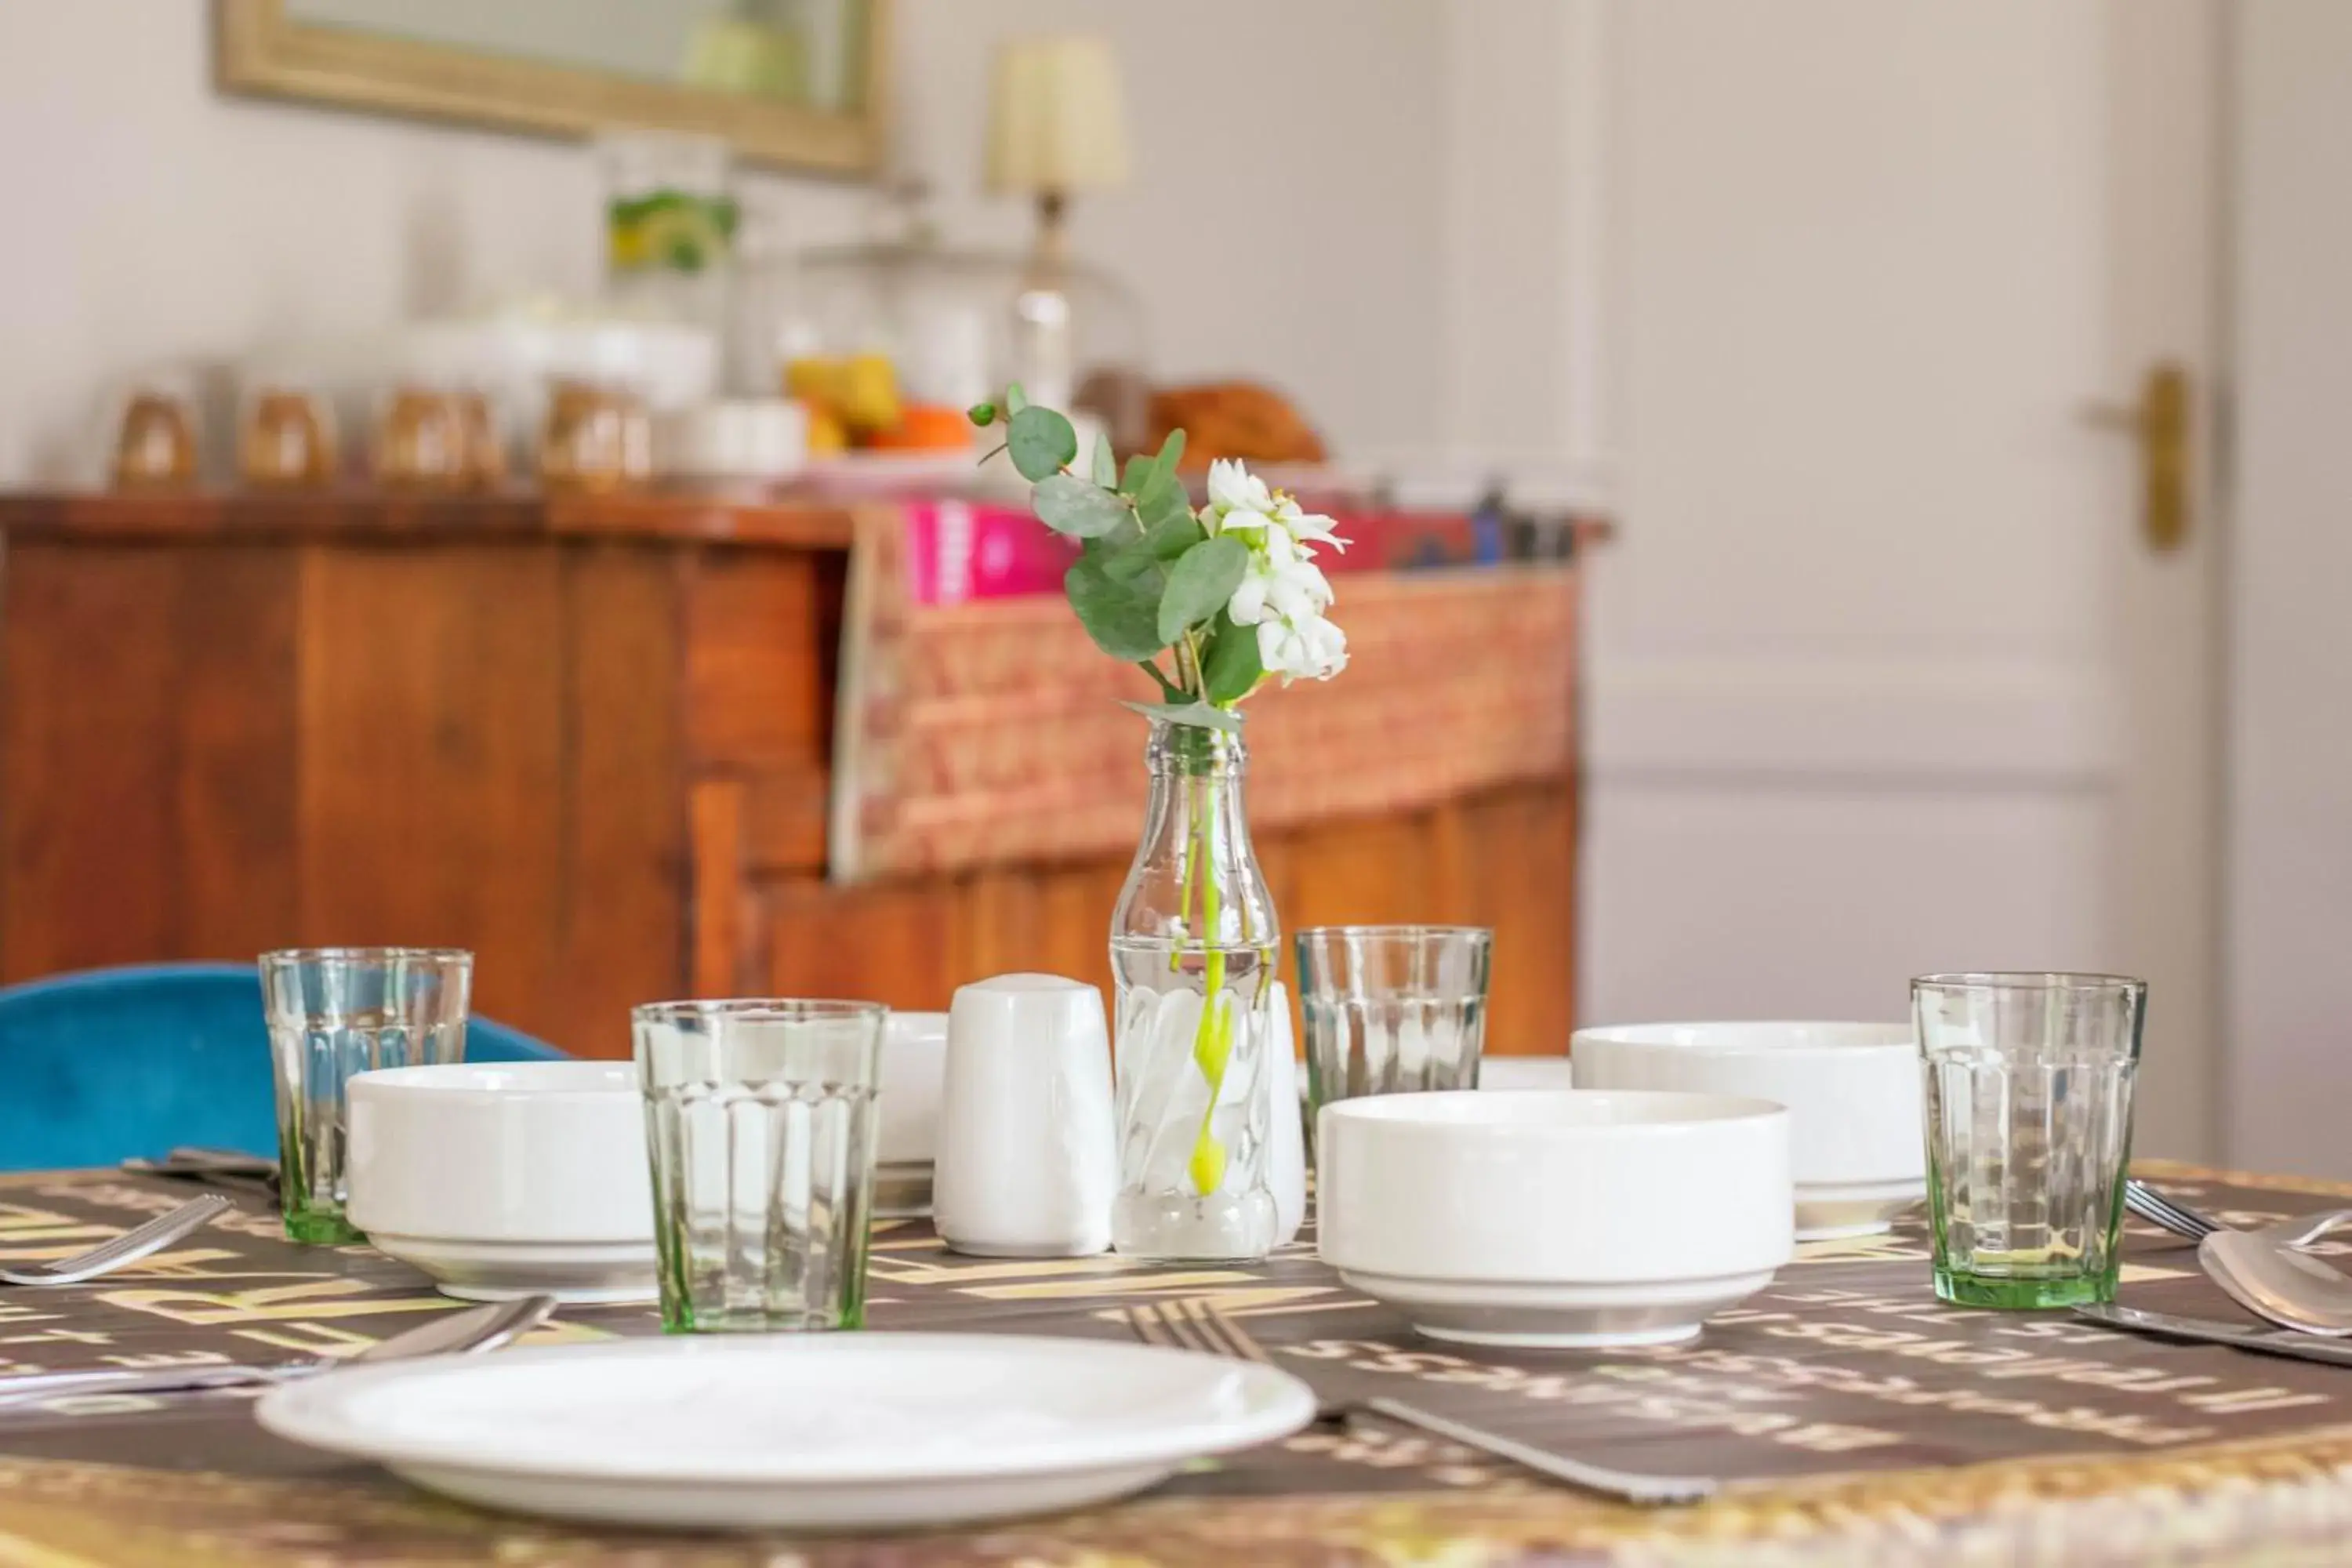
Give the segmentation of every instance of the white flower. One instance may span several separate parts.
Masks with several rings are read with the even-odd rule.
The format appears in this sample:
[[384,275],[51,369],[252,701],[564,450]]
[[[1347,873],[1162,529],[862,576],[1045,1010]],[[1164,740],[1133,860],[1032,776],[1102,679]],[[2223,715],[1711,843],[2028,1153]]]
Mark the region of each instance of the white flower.
[[1274,620],[1260,622],[1257,630],[1261,665],[1268,671],[1286,678],[1328,679],[1344,669],[1347,661],[1345,634],[1330,620],[1318,617],[1299,623]]
[[1212,534],[1220,531],[1227,515],[1236,512],[1247,514],[1253,523],[1262,523],[1275,509],[1275,499],[1263,480],[1248,472],[1240,460],[1220,458],[1211,461],[1207,486],[1210,500],[1201,520]]
[[1314,545],[1344,548],[1328,517],[1305,512],[1291,496],[1272,490],[1237,461],[1220,459],[1212,462],[1208,482],[1209,502],[1198,515],[1206,532],[1240,539],[1251,552],[1245,575],[1228,603],[1227,613],[1236,626],[1255,626],[1262,668],[1285,679],[1328,679],[1346,666],[1346,637],[1325,615],[1334,601],[1332,586],[1311,557]]
[[1301,622],[1318,617],[1334,599],[1328,582],[1318,567],[1303,558],[1284,563],[1253,558],[1252,568],[1229,602],[1228,613],[1237,626],[1259,625],[1270,617]]
[[1333,520],[1327,516],[1304,512],[1294,500],[1286,494],[1277,497],[1275,517],[1296,540],[1328,545],[1343,552],[1347,542],[1333,531]]
[[1324,544],[1344,550],[1345,542],[1333,531],[1333,521],[1328,515],[1307,513],[1287,492],[1271,491],[1262,479],[1250,474],[1238,460],[1216,459],[1212,461],[1208,483],[1209,501],[1199,517],[1208,533],[1282,534],[1288,540]]

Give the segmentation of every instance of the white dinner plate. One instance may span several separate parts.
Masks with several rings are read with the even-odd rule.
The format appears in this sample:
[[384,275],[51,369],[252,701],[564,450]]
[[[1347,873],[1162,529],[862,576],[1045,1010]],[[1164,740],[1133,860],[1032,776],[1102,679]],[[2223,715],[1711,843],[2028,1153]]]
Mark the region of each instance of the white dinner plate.
[[1148,1488],[1188,1460],[1286,1436],[1314,1419],[1314,1395],[1295,1376],[1264,1365],[1121,1342],[1021,1336],[855,1332],[802,1336],[676,1337],[519,1351],[340,1371],[272,1390],[256,1407],[264,1427],[292,1441],[380,1462],[416,1485],[484,1506],[581,1521],[688,1528],[856,1530],[964,1523],[1088,1505]]

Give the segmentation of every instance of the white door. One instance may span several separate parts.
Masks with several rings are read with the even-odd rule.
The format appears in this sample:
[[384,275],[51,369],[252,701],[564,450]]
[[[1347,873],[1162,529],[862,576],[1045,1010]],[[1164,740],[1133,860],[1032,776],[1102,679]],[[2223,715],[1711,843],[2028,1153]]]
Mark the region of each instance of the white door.
[[2231,1161],[2352,1178],[2352,1142],[2344,1115],[2352,1082],[2352,1013],[2342,981],[2352,942],[2352,523],[2345,506],[2352,487],[2352,6],[2342,0],[2242,0],[2237,10],[2232,280],[2237,430],[2229,625],[2228,976],[2227,1152]]
[[2186,543],[2160,553],[2144,537],[2137,448],[2086,414],[2133,395],[2153,363],[2179,361],[2200,394],[2214,384],[2217,10],[2214,0],[1622,0],[1609,12],[1610,202],[1621,538],[1595,561],[1581,1013],[1591,1021],[1686,1016],[1899,1017],[1912,973],[1954,968],[2095,968],[2144,974],[2152,987],[2138,1129],[2143,1153],[2200,1155],[2213,1145],[2213,510],[2200,482]]

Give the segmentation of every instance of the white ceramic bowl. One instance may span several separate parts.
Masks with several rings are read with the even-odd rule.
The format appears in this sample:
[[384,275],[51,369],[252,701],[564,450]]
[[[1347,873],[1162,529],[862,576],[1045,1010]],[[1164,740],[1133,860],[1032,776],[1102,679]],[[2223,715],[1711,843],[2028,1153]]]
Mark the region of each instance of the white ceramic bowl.
[[429,1274],[446,1294],[475,1300],[544,1292],[573,1304],[650,1300],[656,1295],[651,1186],[636,1068],[625,1061],[547,1061],[412,1067],[360,1074],[348,1084],[348,1215],[378,1249]]
[[1910,1024],[1771,1022],[1633,1026],[1578,1030],[1570,1047],[1577,1089],[1667,1089],[1751,1096],[1784,1104],[1791,1110],[1790,1152],[1799,1240],[1884,1233],[1901,1212],[1924,1198],[1926,1172],[1919,1057]]
[[1318,1252],[1351,1287],[1400,1309],[1419,1331],[1436,1339],[1499,1345],[1575,1348],[1669,1342],[1695,1335],[1704,1319],[1760,1289],[1792,1252],[1787,1111],[1757,1099],[1678,1093],[1481,1090],[1358,1098],[1324,1106],[1318,1123]]
[[894,1012],[887,1018],[880,1056],[880,1092],[875,1211],[879,1217],[907,1217],[930,1214],[944,1079],[948,1014],[936,1012]]
[[949,1016],[944,1013],[906,1013],[892,1011],[887,1021],[880,1059],[880,1122],[877,1159],[885,1164],[930,1164],[937,1157]]

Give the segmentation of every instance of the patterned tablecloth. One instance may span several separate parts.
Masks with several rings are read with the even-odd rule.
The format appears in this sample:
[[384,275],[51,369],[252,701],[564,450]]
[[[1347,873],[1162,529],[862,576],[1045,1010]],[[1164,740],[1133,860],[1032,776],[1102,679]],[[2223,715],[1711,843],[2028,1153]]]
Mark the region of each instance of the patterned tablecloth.
[[[1487,1352],[1417,1342],[1392,1313],[1349,1292],[1301,1246],[1254,1268],[1140,1268],[1110,1258],[1015,1263],[950,1256],[919,1221],[884,1226],[872,1263],[873,1326],[1125,1337],[1122,1304],[1151,1297],[1212,1297],[1243,1317],[1276,1359],[1310,1370],[1328,1392],[1409,1390],[1414,1403],[1541,1445],[1634,1468],[1715,1473],[1736,1484],[1701,1508],[1644,1512],[1569,1493],[1454,1446],[1399,1429],[1320,1429],[1187,1473],[1127,1505],[977,1531],[817,1542],[588,1531],[481,1513],[415,1492],[381,1472],[276,1442],[252,1425],[244,1394],[89,1398],[0,1411],[0,1563],[51,1568],[489,1563],[589,1568],[1118,1564],[1584,1563],[2336,1562],[2352,1560],[2352,1370],[2122,1336],[2062,1315],[1963,1311],[1934,1301],[1916,1226],[1885,1238],[1807,1245],[1772,1287],[1684,1346],[1601,1353]],[[93,1364],[250,1359],[360,1347],[449,1306],[410,1270],[366,1249],[293,1247],[257,1198],[232,1220],[143,1265],[83,1288],[0,1292],[0,1373]],[[100,1172],[0,1179],[0,1260],[65,1256],[187,1195],[188,1187]],[[2124,1280],[2126,1302],[2218,1318],[2238,1317],[2181,1243],[2134,1227]],[[2305,1212],[2352,1187],[2151,1166],[2176,1193],[2244,1224]],[[567,1312],[540,1342],[657,1331],[649,1310]]]

